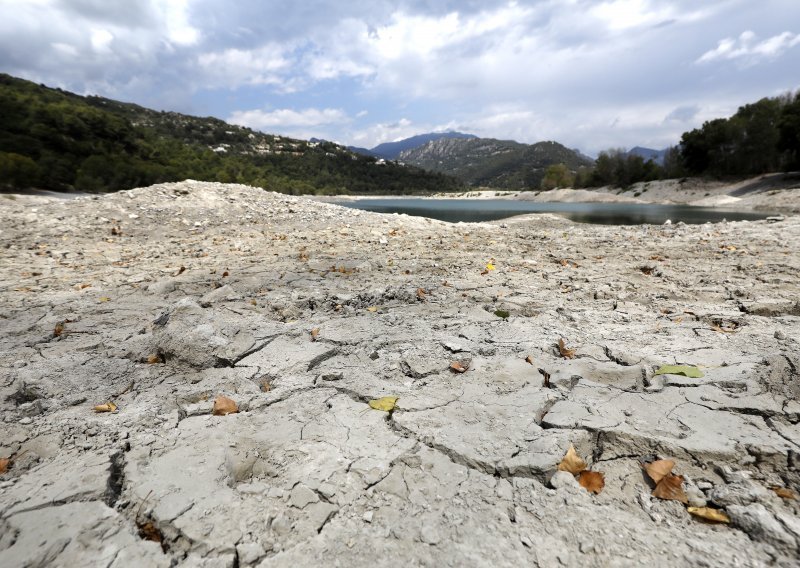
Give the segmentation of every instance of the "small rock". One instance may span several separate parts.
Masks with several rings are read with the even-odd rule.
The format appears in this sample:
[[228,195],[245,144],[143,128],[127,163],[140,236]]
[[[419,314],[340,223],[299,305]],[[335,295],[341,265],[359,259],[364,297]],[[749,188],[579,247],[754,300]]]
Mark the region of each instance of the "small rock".
[[32,418],[28,417],[24,417],[19,420],[19,422],[20,424],[27,425],[32,423],[33,422]]
[[783,340],[787,339],[786,333],[781,330],[776,330],[774,334],[774,338],[778,340]]
[[420,528],[420,540],[424,543],[432,545],[438,544],[442,539],[437,525],[430,521],[424,521]]
[[374,514],[373,511],[366,511],[362,517],[365,522],[370,523],[372,522]]
[[579,487],[578,483],[574,476],[568,472],[564,471],[556,471],[551,478],[549,483],[552,488],[557,489],[568,487]]
[[318,502],[320,499],[316,492],[315,492],[308,487],[301,483],[298,483],[292,490],[290,495],[289,502],[291,506],[301,509],[312,503]]
[[731,518],[733,525],[742,529],[754,540],[770,542],[777,541],[794,549],[798,546],[793,536],[786,532],[779,521],[760,503],[754,503],[749,505],[732,505],[726,509]]

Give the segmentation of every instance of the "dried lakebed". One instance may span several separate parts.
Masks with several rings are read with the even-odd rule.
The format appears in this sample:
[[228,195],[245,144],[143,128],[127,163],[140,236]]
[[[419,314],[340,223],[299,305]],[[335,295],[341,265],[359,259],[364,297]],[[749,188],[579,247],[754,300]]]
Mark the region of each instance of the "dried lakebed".
[[[800,300],[798,296],[800,220],[637,227],[579,225],[548,214],[491,223],[455,225],[413,217],[373,214],[235,185],[183,182],[67,201],[28,197],[0,200],[0,405],[3,417],[0,458],[12,458],[0,478],[0,556],[4,565],[202,566],[393,565],[454,566],[796,566],[800,533],[797,501],[790,498],[800,485]],[[641,464],[656,458],[673,459],[689,503],[657,498]],[[571,443],[592,471],[604,473],[605,488],[590,494],[569,473],[555,471]],[[723,510],[731,524],[709,524],[689,515],[686,505]],[[655,373],[667,363],[697,366],[703,377]],[[211,415],[219,394],[236,401],[238,414]],[[369,400],[398,396],[393,412],[372,409]],[[92,407],[111,401],[118,411],[97,414]],[[565,359],[557,345],[561,338],[574,355]],[[469,369],[462,374],[449,370],[454,361]]]

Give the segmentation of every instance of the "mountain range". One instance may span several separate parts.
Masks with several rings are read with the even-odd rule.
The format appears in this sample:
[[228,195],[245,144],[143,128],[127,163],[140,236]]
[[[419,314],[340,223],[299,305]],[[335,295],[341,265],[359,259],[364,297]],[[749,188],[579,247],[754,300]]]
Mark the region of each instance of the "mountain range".
[[556,142],[544,141],[533,144],[525,144],[513,141],[471,137],[467,138],[440,138],[401,152],[398,158],[403,162],[432,171],[454,176],[473,187],[488,187],[513,190],[538,189],[549,165],[565,164],[569,170],[575,171],[582,167],[592,167],[593,160]]
[[246,184],[288,193],[348,193],[371,194],[413,193],[462,190],[464,185],[455,178],[416,167],[360,155],[332,142],[300,140],[256,131],[209,117],[196,117],[173,112],[160,112],[132,104],[95,96],[82,96],[0,73],[0,190],[34,188],[64,191],[104,192],[186,179]]

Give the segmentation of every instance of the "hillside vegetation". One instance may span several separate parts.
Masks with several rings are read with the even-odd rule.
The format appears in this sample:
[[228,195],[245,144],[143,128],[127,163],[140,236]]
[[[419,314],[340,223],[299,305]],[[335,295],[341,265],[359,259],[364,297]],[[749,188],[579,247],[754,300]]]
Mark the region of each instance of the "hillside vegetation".
[[158,112],[135,105],[93,96],[85,97],[0,74],[0,185],[7,189],[37,188],[61,191],[105,192],[185,179],[246,184],[287,193],[339,193],[382,194],[461,190],[463,184],[454,178],[392,163],[378,163],[375,158],[358,155],[334,143],[297,140],[258,132],[213,118],[199,118],[172,112]]
[[556,142],[540,142],[530,145],[516,142],[482,138],[466,139],[447,139],[443,138],[400,153],[400,160],[433,171],[455,176],[474,188],[481,186],[514,190],[539,188],[548,166],[562,163],[570,170],[590,166],[592,161]]

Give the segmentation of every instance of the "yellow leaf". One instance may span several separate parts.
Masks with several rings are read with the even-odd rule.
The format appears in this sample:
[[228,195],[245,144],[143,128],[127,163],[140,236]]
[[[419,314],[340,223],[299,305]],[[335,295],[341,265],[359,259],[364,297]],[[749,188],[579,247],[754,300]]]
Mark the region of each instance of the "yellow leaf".
[[581,486],[588,491],[597,494],[601,492],[604,487],[604,476],[601,472],[585,471],[581,471],[578,481]]
[[366,310],[372,313],[373,313],[377,312],[379,308],[376,306],[369,306],[371,307],[367,307]]
[[573,444],[570,444],[566,454],[558,466],[558,471],[567,471],[575,475],[587,469],[587,465],[577,453]]
[[99,413],[106,412],[115,412],[118,408],[115,403],[109,401],[107,403],[95,406],[93,409],[94,411]]
[[495,265],[490,262],[488,264],[487,262],[486,269],[488,271],[492,271],[496,269]]
[[103,303],[111,301],[111,298],[109,297],[100,297],[98,301],[101,303]]
[[236,402],[229,398],[221,395],[216,397],[212,410],[212,414],[218,416],[224,416],[228,414],[240,412],[236,403]]
[[320,332],[320,328],[315,328],[313,329],[312,329],[310,333],[311,333],[312,341],[316,341],[317,338]]
[[387,412],[391,412],[395,407],[397,400],[399,400],[399,397],[393,396],[387,396],[379,399],[371,400],[368,403],[371,408]]
[[730,521],[730,517],[722,511],[707,507],[688,507],[687,510],[690,514],[708,521],[728,524]]

